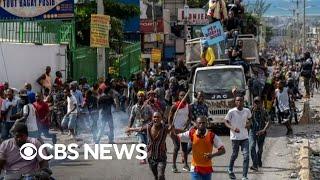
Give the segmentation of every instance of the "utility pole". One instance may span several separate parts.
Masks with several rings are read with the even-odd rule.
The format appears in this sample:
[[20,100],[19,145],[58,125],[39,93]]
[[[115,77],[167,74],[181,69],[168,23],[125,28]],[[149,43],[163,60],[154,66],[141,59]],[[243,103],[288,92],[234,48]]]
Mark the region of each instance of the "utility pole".
[[[104,77],[106,77],[106,60],[105,49],[104,47],[102,48],[97,48],[97,78]],[[104,7],[103,0],[96,0],[97,4],[97,13],[100,14],[104,14]]]
[[306,49],[306,0],[304,0],[304,10],[303,14],[304,12],[303,16],[304,20],[303,21],[303,51],[307,50]]

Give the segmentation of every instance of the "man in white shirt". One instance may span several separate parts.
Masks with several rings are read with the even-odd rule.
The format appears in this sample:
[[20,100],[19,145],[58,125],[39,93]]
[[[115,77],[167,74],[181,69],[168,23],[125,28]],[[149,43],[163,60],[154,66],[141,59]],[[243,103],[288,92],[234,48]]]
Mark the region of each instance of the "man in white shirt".
[[1,135],[1,139],[4,140],[5,140],[11,137],[11,136],[9,132],[12,127],[14,124],[15,120],[15,116],[17,116],[18,112],[18,100],[14,95],[14,91],[10,88],[6,90],[6,96],[7,98],[2,102],[1,111],[2,116],[4,120],[2,123]]
[[285,135],[292,135],[293,131],[292,130],[291,123],[290,119],[293,118],[289,116],[291,116],[290,109],[290,96],[292,96],[292,92],[286,87],[284,87],[285,82],[279,81],[281,82],[277,82],[277,87],[279,87],[275,90],[276,100],[276,106],[277,104],[279,122],[280,122],[286,125],[287,130],[287,134]]
[[77,110],[77,101],[75,97],[75,96],[72,95],[70,89],[68,88],[64,90],[64,93],[67,97],[67,113],[64,117],[61,124],[63,128],[68,128],[69,130],[69,135],[72,135],[74,139],[75,137],[75,132],[77,116],[78,111]]
[[238,157],[239,147],[241,147],[241,150],[244,158],[243,165],[243,176],[242,180],[247,180],[248,169],[249,165],[249,142],[248,129],[250,126],[251,112],[248,108],[244,108],[244,98],[238,95],[235,100],[236,107],[232,109],[230,109],[225,118],[225,124],[230,130],[230,138],[232,142],[232,150],[233,150],[230,161],[228,171],[230,179],[236,179],[236,177],[233,171],[234,163]]

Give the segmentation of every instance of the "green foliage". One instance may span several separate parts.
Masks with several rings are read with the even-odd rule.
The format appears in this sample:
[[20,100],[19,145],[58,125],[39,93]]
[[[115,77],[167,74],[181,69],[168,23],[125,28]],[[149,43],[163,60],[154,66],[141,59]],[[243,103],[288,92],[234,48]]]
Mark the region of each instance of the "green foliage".
[[[137,6],[124,4],[113,0],[104,0],[105,14],[111,16],[111,24],[110,39],[116,42],[110,42],[111,48],[115,49],[119,49],[124,36],[123,35],[123,25],[122,20],[128,19],[128,18],[136,16],[140,14],[140,8]],[[86,2],[82,4],[76,4],[75,16],[76,22],[77,43],[80,45],[89,46],[90,44],[90,20],[91,14],[97,14],[97,6],[96,2],[92,1],[90,2]]]
[[270,4],[267,0],[255,0],[257,1],[253,4],[247,4],[247,11],[252,14],[257,14],[258,17],[262,17],[271,6],[271,2]]
[[188,6],[191,8],[203,8],[208,2],[208,0],[188,0]]

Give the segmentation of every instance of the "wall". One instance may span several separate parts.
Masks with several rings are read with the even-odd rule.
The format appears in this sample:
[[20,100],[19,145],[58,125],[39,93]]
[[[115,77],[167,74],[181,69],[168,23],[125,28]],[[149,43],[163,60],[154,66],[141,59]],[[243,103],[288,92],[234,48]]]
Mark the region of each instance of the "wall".
[[0,43],[0,82],[9,81],[10,87],[13,87],[19,89],[23,88],[24,83],[28,82],[32,84],[32,86],[35,91],[39,91],[40,87],[36,82],[37,78],[41,76],[45,71],[46,66],[51,66],[52,72],[51,70],[52,81],[55,77],[55,72],[58,70],[62,72],[65,81],[66,68],[65,61],[65,52],[66,46],[62,45],[38,45],[30,44],[8,43]]

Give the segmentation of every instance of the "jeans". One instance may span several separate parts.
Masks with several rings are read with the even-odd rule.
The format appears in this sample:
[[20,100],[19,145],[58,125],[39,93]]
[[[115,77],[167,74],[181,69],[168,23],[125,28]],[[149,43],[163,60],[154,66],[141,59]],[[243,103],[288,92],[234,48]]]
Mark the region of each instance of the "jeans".
[[243,140],[232,140],[232,152],[233,150],[231,157],[229,165],[229,169],[232,173],[233,171],[234,163],[238,156],[239,151],[239,147],[241,147],[241,149],[243,156],[244,159],[243,164],[243,177],[247,177],[249,165],[249,140],[247,139]]
[[108,138],[111,143],[114,141],[114,130],[113,117],[111,112],[103,110],[100,110],[100,115],[99,119],[101,120],[101,127],[98,128],[98,131],[96,137],[98,138],[95,140],[97,145],[98,144],[100,143],[100,140],[103,135],[105,129],[106,123],[108,123],[110,132],[108,134]]
[[148,160],[149,166],[152,171],[155,180],[165,180],[165,175],[166,161],[158,161],[152,160],[150,157]]
[[306,92],[306,95],[309,96],[310,94],[310,78],[308,78],[304,77],[304,84]]
[[205,175],[197,173],[198,172],[192,172],[190,173],[191,179],[192,180],[211,180],[212,173],[206,174]]
[[14,122],[2,122],[1,137],[2,140],[5,140],[10,138],[11,137],[12,137],[10,133],[10,130],[14,124]]
[[39,122],[39,134],[40,138],[42,134],[47,138],[53,139],[52,140],[53,144],[56,144],[57,141],[56,134],[53,134],[49,133],[49,127],[41,124]]
[[147,134],[143,132],[139,132],[137,133],[138,141],[138,142],[143,144],[147,144]]
[[93,136],[94,142],[97,138],[97,130],[98,132],[97,128],[97,124],[99,119],[99,113],[96,109],[95,111],[93,111],[88,114],[90,114],[91,122],[92,120],[91,128],[91,132]]
[[77,114],[73,113],[72,112],[69,116],[65,116],[62,121],[61,126],[64,128],[73,129],[77,128],[76,127]]
[[[265,139],[265,135],[257,136],[255,131],[250,130],[249,135],[250,148],[252,163],[253,161],[253,167],[257,168],[258,166],[262,166],[262,156],[264,143]],[[258,152],[257,150],[258,147]]]

